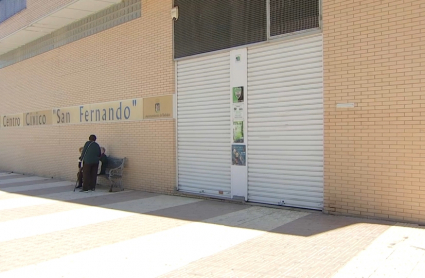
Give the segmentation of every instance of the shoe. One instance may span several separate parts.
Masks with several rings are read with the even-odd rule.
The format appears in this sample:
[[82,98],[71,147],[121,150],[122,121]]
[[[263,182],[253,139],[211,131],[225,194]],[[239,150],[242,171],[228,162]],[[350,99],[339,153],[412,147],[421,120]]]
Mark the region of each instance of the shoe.
[[81,190],[78,192],[82,192],[87,193],[90,191],[86,190]]
[[79,189],[77,188],[82,188],[82,185],[80,185],[75,188]]

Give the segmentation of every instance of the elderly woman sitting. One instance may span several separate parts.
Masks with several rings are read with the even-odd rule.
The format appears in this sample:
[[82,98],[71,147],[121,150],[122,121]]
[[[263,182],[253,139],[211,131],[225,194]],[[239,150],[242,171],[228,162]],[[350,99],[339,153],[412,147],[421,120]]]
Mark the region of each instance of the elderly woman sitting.
[[101,147],[101,154],[100,158],[101,166],[100,171],[98,175],[103,175],[107,174],[105,172],[108,164],[108,160],[106,154],[105,155],[106,149],[103,147]]

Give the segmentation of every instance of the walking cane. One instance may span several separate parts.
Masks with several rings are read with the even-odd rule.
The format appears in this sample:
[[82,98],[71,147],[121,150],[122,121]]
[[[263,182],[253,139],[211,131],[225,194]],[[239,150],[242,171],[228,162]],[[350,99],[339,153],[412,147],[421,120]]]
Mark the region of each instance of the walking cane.
[[79,171],[77,175],[77,179],[74,189],[74,193],[76,188],[77,188],[80,176],[82,173],[83,164],[84,158],[87,152],[87,151],[89,148],[93,143],[92,141],[88,146],[83,155],[81,158],[81,165],[80,163],[81,167],[80,166]]
[[82,167],[80,167],[77,175],[77,179],[75,184],[74,191],[75,193],[75,191],[78,186],[79,181],[81,173],[82,173]]

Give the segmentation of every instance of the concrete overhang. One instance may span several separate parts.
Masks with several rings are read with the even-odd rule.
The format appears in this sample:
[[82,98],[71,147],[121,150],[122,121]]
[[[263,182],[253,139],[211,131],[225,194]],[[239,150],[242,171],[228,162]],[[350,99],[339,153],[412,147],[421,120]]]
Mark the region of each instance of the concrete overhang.
[[5,37],[0,39],[0,55],[8,52],[20,47],[48,34],[49,34],[63,27],[88,16],[118,3],[122,2],[122,0],[76,0],[71,3],[31,23],[17,31]]

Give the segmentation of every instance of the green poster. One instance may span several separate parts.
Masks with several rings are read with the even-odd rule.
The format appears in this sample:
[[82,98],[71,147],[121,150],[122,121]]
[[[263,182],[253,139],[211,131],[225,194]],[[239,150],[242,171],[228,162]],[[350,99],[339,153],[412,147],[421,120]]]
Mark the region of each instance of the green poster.
[[243,125],[243,121],[237,121],[233,122],[233,142],[236,143],[244,143],[244,136]]
[[244,88],[242,87],[233,87],[233,94],[232,92],[233,98],[233,103],[244,102]]

